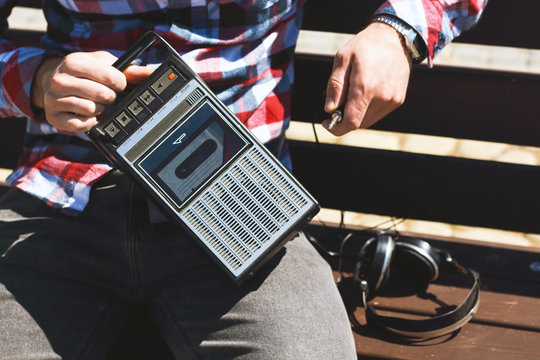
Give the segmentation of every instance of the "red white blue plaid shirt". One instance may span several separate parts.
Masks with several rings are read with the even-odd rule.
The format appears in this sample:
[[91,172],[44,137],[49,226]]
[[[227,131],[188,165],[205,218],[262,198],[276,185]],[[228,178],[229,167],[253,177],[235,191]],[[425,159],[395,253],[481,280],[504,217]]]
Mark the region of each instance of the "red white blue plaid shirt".
[[[43,40],[43,49],[20,46],[0,37],[0,72],[2,79],[0,98],[0,117],[27,117],[27,132],[19,165],[8,179],[9,183],[69,213],[80,213],[88,203],[91,185],[113,168],[83,135],[60,133],[32,109],[29,98],[34,73],[45,57],[51,52],[62,54],[77,51],[107,50],[118,56],[146,31],[153,30],[168,40],[209,85],[217,95],[261,141],[266,142],[277,137],[285,131],[290,119],[290,94],[293,78],[292,58],[300,25],[302,0],[183,0],[177,1],[157,0],[139,1],[117,0],[44,0],[43,10],[48,22],[47,33]],[[397,16],[415,28],[426,41],[430,59],[447,43],[477,21],[488,0],[389,0],[377,11]],[[0,0],[0,25],[4,31],[7,26],[6,18],[16,1]]]

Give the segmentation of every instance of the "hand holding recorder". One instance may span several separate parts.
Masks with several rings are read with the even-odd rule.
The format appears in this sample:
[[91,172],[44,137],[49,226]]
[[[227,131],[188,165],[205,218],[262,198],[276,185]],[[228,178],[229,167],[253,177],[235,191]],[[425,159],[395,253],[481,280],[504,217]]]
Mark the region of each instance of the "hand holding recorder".
[[31,95],[32,104],[36,107],[44,110],[47,121],[59,130],[71,132],[81,132],[88,131],[97,124],[97,116],[102,113],[106,105],[112,104],[116,98],[116,93],[123,91],[129,83],[138,83],[152,73],[153,68],[142,66],[129,66],[123,73],[112,66],[117,57],[105,51],[97,51],[95,52],[80,52],[72,53],[62,58],[58,57],[48,59],[40,67],[36,73]]

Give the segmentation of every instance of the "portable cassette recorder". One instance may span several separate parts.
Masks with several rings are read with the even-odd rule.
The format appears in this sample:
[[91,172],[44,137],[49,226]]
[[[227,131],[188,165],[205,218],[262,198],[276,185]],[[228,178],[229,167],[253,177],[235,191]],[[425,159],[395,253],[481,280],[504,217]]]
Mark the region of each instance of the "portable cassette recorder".
[[87,134],[97,147],[119,168],[130,175],[168,216],[186,229],[192,236],[226,272],[234,282],[241,283],[301,230],[319,210],[319,204],[302,186],[212,92],[202,80],[182,59],[178,53],[157,34],[149,31],[132,48],[118,59],[114,66],[122,70],[144,53],[154,52],[161,55],[160,65],[148,78],[127,93]]

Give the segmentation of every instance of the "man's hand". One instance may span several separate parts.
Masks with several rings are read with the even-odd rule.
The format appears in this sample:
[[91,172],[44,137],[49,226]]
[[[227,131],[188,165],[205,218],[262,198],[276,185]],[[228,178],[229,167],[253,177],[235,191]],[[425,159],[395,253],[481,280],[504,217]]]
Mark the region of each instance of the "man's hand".
[[63,58],[49,58],[39,68],[35,76],[31,93],[31,100],[33,105],[44,110],[47,121],[60,130],[71,132],[82,132],[87,131],[97,124],[97,116],[102,113],[106,105],[113,103],[116,98],[116,93],[124,90],[128,83],[136,83],[141,81],[153,71],[151,67],[129,66],[123,73],[111,66],[117,58],[111,54],[103,51],[95,52],[78,52],[70,54]]
[[[332,72],[327,86],[325,112],[330,113],[345,104],[343,120],[330,130],[334,135],[339,136],[357,128],[367,128],[397,108],[404,102],[411,69],[411,59],[403,45],[399,33],[388,25],[375,22],[359,33],[350,41],[338,51],[335,58]],[[327,128],[330,120],[324,120],[323,125]]]

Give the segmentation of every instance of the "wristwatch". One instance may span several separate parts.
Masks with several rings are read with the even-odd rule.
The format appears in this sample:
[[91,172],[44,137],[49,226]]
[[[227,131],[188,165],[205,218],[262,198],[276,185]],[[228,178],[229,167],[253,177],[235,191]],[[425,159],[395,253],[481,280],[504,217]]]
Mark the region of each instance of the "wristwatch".
[[420,63],[426,56],[426,47],[424,41],[415,29],[400,19],[394,16],[386,14],[378,14],[372,20],[372,22],[382,22],[394,28],[401,35],[404,46],[412,58],[413,63]]

